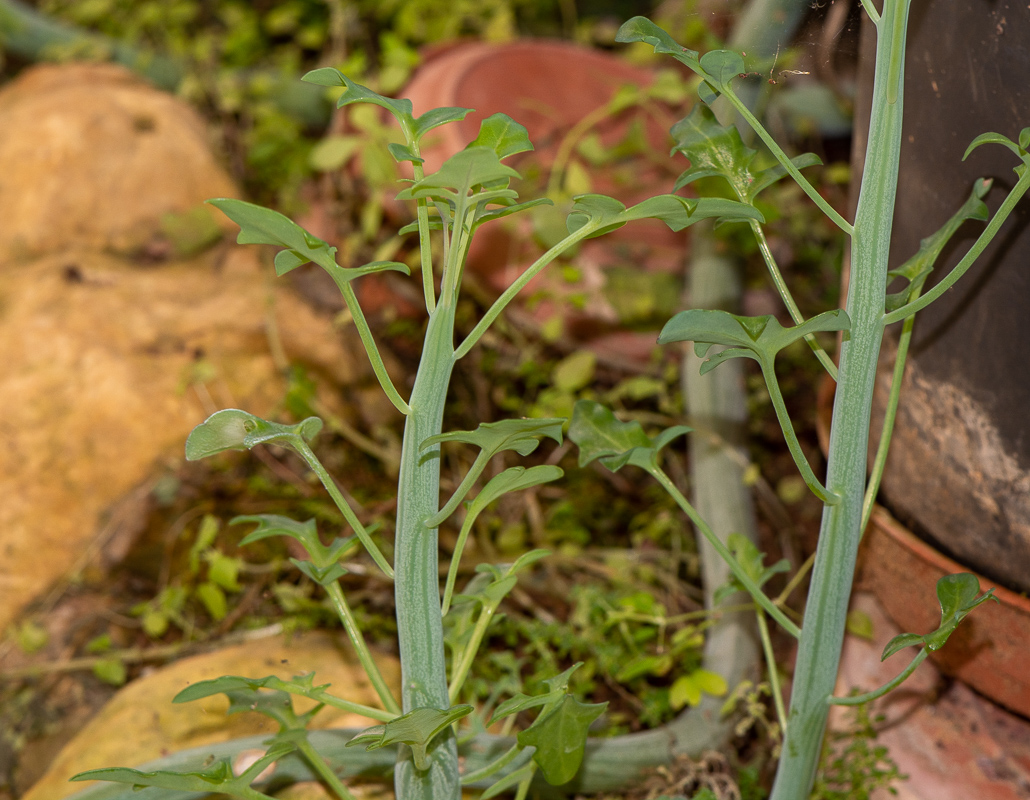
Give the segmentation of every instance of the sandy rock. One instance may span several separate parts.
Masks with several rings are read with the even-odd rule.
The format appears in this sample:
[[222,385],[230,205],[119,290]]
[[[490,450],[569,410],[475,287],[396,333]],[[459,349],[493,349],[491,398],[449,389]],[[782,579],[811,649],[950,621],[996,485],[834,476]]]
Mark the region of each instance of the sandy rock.
[[130,252],[142,249],[160,230],[164,214],[185,212],[211,197],[238,196],[238,191],[212,154],[203,122],[186,104],[149,86],[119,66],[107,64],[42,65],[28,70],[0,91],[0,182],[0,270],[8,263],[80,244],[95,250]]
[[[122,689],[87,726],[60,753],[45,776],[24,796],[22,800],[58,800],[91,784],[67,782],[76,773],[95,768],[139,765],[173,752],[247,736],[275,732],[277,726],[265,716],[248,713],[226,716],[228,701],[223,694],[186,704],[172,705],[171,698],[191,683],[228,674],[255,678],[273,674],[285,678],[314,670],[317,684],[332,683],[331,692],[352,701],[378,707],[378,699],[343,634],[333,635],[320,632],[258,640],[182,660],[137,680]],[[365,727],[376,722],[329,707],[316,715],[313,727]],[[400,668],[396,659],[380,655],[376,658],[387,684],[399,688]],[[313,704],[300,698],[294,707],[303,712]]]
[[[272,415],[286,388],[270,351],[268,322],[274,318],[285,357],[304,366],[326,386],[341,388],[375,380],[354,329],[338,332],[274,278],[259,249],[230,246],[191,260],[143,270],[112,256],[71,252],[0,270],[0,426],[0,588],[0,632],[26,604],[79,562],[109,508],[148,478],[161,458],[182,458],[183,444],[191,428],[219,408],[239,406],[259,415]],[[343,392],[331,391],[325,399],[330,403]]]

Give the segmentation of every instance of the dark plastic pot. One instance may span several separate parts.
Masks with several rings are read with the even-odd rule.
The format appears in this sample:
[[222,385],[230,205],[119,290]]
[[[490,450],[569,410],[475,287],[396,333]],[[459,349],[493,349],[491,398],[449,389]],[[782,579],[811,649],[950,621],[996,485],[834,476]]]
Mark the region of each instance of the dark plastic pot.
[[[921,541],[893,535],[888,546],[882,526],[866,568],[891,572],[891,579],[872,581],[886,608],[903,629],[924,633],[937,623],[919,614],[924,607],[933,612],[934,585],[941,572],[914,567],[937,547],[936,564],[981,573],[983,589],[996,584],[1025,594],[1030,588],[1030,427],[1026,411],[1030,398],[1030,249],[1030,202],[1024,200],[989,249],[956,287],[918,315],[881,500]],[[993,212],[1014,182],[1015,156],[1000,146],[982,146],[962,162],[963,152],[977,135],[991,130],[1015,139],[1030,120],[1030,9],[1024,4],[986,3],[976,0],[931,0],[914,4],[909,34],[901,169],[890,266],[898,266],[963,203],[977,177],[994,178],[994,187],[986,199]],[[1022,658],[1012,649],[1010,623],[988,630],[987,620],[970,620],[970,633],[977,645],[961,662],[947,656],[939,666],[1021,713],[1030,714],[1024,640]],[[941,258],[934,282],[959,260],[982,230],[982,223],[966,223]],[[885,344],[873,426],[878,426],[886,400],[898,331],[891,332]],[[872,59],[862,59],[866,69],[856,111],[856,131],[864,131],[868,117]],[[1015,681],[1022,674],[1023,686],[998,687],[998,670]],[[863,33],[863,50],[870,52],[872,30]],[[1005,666],[1005,658],[1019,661],[1019,670]],[[858,169],[865,142],[857,141]],[[902,574],[896,569],[901,562],[913,566]]]

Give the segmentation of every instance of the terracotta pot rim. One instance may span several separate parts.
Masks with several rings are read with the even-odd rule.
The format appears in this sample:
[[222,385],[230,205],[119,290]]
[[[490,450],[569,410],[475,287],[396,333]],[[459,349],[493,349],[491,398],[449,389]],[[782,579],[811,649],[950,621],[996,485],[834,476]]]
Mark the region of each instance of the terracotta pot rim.
[[1002,604],[1016,609],[1030,617],[1030,598],[1005,587],[947,556],[914,534],[892,516],[884,506],[876,505],[872,514],[870,523],[922,560],[947,574],[964,573],[971,573],[975,575],[982,586],[993,587],[995,595]]

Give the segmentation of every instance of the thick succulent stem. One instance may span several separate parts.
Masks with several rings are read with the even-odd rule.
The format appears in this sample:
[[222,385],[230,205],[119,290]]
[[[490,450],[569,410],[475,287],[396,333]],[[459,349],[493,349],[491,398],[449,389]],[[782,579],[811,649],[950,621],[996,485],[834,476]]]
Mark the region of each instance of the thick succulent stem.
[[824,507],[819,543],[800,641],[783,752],[771,800],[799,800],[809,796],[818,764],[832,694],[837,675],[861,527],[869,429],[874,384],[882,336],[888,256],[896,190],[901,136],[903,83],[899,78],[897,65],[903,63],[909,0],[885,0],[883,13],[877,23],[877,62],[866,159],[852,240],[851,274],[846,307],[852,326],[842,345],[828,459],[827,488],[842,500]]

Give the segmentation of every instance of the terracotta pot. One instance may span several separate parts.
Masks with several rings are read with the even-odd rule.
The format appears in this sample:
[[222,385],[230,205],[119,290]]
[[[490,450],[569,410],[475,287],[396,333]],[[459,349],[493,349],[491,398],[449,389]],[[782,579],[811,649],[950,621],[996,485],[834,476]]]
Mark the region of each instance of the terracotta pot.
[[[1030,600],[978,576],[982,591],[994,587],[999,603],[987,602],[977,607],[959,626],[942,649],[930,656],[944,674],[958,678],[987,697],[1017,713],[1030,717],[1030,671],[1027,667],[1027,657],[1030,653]],[[882,508],[876,507],[862,545],[861,580],[873,590],[887,612],[903,631],[924,634],[937,628],[941,622],[935,591],[937,581],[945,575],[971,571],[942,554],[907,530]]]

